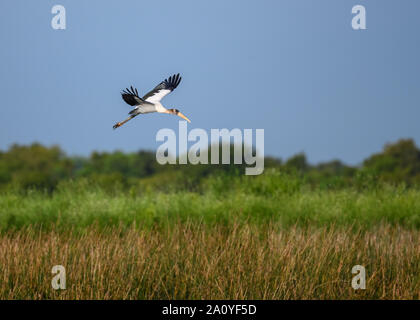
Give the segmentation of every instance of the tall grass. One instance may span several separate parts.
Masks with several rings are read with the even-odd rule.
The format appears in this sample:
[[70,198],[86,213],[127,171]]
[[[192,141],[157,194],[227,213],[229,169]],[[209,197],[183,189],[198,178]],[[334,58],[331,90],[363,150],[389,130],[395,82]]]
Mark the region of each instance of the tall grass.
[[[234,223],[230,226],[210,226],[188,222],[179,223],[162,230],[140,230],[134,226],[126,229],[114,227],[100,230],[90,226],[82,233],[69,230],[40,232],[32,227],[24,228],[16,232],[5,232],[0,238],[0,299],[369,299],[420,299],[420,232],[413,230],[409,231],[397,227],[383,226],[367,231],[334,227],[328,229],[292,227],[286,230],[279,231],[270,226],[264,230],[254,225]],[[63,265],[66,269],[67,290],[53,290],[51,284],[51,268],[55,265]],[[363,265],[366,269],[366,290],[354,290],[350,284],[353,276],[351,272],[353,265]]]
[[[210,176],[194,189],[178,189],[174,186],[148,185],[143,182],[129,190],[117,188],[103,189],[85,180],[62,182],[54,192],[7,190],[0,194],[0,299],[356,299],[420,299],[420,189],[365,182],[350,188],[313,187],[297,177],[289,176],[271,170],[258,177]],[[64,265],[67,271],[67,290],[56,291],[51,288],[51,268],[55,265]],[[351,286],[351,268],[355,265],[364,265],[367,271],[367,289],[355,291]]]

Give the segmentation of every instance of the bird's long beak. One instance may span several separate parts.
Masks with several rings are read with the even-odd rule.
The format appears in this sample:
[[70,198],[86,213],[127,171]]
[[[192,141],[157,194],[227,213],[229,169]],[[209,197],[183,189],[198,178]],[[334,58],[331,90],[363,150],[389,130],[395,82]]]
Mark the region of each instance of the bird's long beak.
[[191,123],[190,119],[188,119],[185,115],[180,112],[179,111],[177,115],[185,120],[186,120]]

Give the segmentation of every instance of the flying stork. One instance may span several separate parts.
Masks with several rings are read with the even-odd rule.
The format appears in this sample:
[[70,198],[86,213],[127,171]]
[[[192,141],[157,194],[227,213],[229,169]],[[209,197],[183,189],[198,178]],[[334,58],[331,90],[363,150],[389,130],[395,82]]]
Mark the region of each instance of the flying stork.
[[190,122],[192,122],[177,109],[167,109],[160,103],[161,99],[174,90],[179,84],[181,80],[179,72],[178,74],[171,76],[160,83],[142,98],[139,97],[137,89],[132,87],[126,89],[121,92],[123,100],[128,104],[136,107],[129,112],[130,117],[123,121],[117,123],[112,127],[115,129],[121,126],[138,115],[141,114],[151,113],[155,112],[176,115]]

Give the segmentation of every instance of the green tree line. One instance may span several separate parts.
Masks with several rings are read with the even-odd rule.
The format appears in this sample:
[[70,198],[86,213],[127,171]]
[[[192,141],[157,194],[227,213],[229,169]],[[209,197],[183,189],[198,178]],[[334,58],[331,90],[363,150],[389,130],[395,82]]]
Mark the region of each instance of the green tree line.
[[[191,165],[161,165],[157,163],[155,153],[151,151],[142,151],[131,153],[125,153],[120,151],[110,152],[93,152],[89,157],[72,157],[65,154],[61,148],[57,146],[48,147],[35,143],[31,145],[13,145],[6,151],[0,151],[0,190],[15,188],[21,190],[42,189],[48,191],[53,191],[61,184],[69,180],[84,180],[88,183],[92,183],[109,190],[116,188],[133,188],[169,190],[174,188],[196,190],[208,176],[233,176],[244,175],[245,165],[209,165]],[[412,139],[403,139],[394,143],[386,144],[381,152],[373,155],[364,160],[359,166],[349,166],[338,160],[313,165],[308,163],[305,153],[301,153],[283,161],[277,158],[265,157],[265,170],[278,170],[291,175],[297,176],[305,181],[310,185],[315,185],[327,188],[337,188],[355,185],[360,186],[383,182],[393,184],[404,184],[408,186],[420,185],[420,150]],[[233,153],[231,149],[231,158]]]

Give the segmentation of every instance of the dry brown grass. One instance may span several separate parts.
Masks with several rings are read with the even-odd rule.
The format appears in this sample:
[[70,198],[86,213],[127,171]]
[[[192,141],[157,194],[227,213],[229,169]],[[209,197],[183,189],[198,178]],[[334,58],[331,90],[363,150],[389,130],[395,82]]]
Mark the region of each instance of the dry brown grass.
[[[264,231],[258,226],[236,224],[232,227],[196,225],[185,223],[179,223],[167,229],[147,231],[133,227],[128,229],[114,228],[100,231],[92,226],[83,232],[38,231],[32,227],[0,235],[0,299],[360,299],[420,299],[420,231],[384,226],[368,231],[360,231],[335,227],[314,229],[293,227],[286,230],[278,230],[268,227]],[[51,268],[55,265],[64,265],[67,272],[67,290],[56,291],[51,288]],[[351,268],[357,264],[365,266],[367,271],[367,289],[355,291],[351,286]]]

